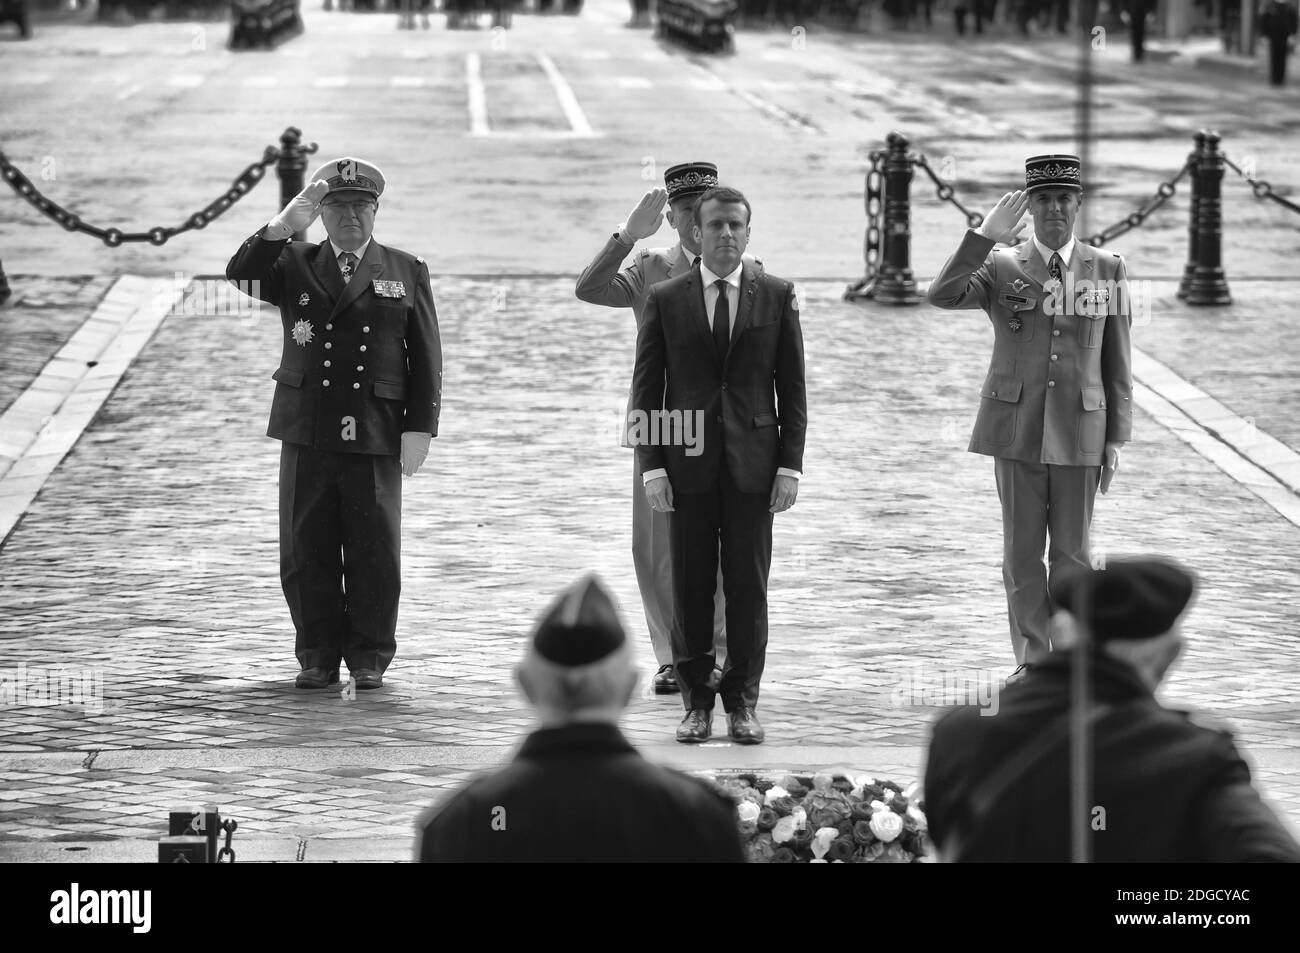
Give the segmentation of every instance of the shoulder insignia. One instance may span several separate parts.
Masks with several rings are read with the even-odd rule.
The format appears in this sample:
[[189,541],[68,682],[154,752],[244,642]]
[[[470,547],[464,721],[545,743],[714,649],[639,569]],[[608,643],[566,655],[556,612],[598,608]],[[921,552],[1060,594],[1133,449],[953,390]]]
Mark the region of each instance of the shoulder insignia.
[[415,261],[421,265],[425,265],[426,263],[424,258],[420,256],[416,256]]

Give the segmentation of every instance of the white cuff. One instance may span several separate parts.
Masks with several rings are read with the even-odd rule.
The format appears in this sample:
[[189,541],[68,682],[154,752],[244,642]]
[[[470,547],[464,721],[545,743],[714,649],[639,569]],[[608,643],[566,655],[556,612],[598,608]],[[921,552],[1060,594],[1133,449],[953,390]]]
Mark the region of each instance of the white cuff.
[[294,233],[293,229],[282,221],[278,213],[267,225],[264,231],[263,237],[269,240],[284,240],[292,237]]
[[801,472],[788,468],[782,467],[778,467],[777,474],[778,476],[783,475],[792,477],[797,480],[801,480]]
[[651,480],[663,477],[665,479],[668,475],[666,468],[657,468],[643,473],[643,486],[648,484]]

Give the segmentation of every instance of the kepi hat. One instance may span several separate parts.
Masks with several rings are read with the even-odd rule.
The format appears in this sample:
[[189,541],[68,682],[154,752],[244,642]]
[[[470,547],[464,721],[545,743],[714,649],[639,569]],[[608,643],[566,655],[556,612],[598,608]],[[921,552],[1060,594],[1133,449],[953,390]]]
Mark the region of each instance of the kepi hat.
[[718,169],[714,163],[698,161],[674,165],[665,171],[665,184],[670,202],[683,198],[695,197],[718,185]]
[[1096,570],[1079,569],[1053,582],[1050,588],[1051,599],[1056,606],[1082,618],[1096,641],[1135,640],[1156,637],[1169,631],[1190,602],[1196,587],[1196,579],[1193,574],[1171,561],[1156,559],[1109,560],[1105,568]]
[[328,194],[345,191],[359,191],[367,193],[377,198],[383,193],[386,182],[383,174],[374,164],[352,157],[342,157],[328,162],[319,167],[313,174],[310,181],[314,182],[323,180],[329,183]]
[[1025,191],[1030,192],[1046,188],[1067,188],[1082,192],[1081,161],[1078,156],[1065,154],[1037,155],[1026,159],[1026,186]]

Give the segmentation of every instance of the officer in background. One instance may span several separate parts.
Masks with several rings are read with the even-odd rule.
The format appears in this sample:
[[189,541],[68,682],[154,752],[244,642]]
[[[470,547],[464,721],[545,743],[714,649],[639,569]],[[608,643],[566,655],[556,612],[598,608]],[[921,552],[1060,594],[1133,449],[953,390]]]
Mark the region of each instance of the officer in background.
[[611,598],[595,576],[587,576],[562,593],[539,622],[515,675],[540,722],[507,767],[478,779],[418,819],[415,857],[422,862],[744,862],[733,803],[698,780],[647,761],[626,741],[617,724],[635,690],[638,677],[632,651]]
[[[385,179],[375,165],[347,156],[320,166],[305,189],[263,228],[246,241],[227,266],[226,277],[280,309],[284,338],[267,436],[282,440],[279,484],[281,581],[296,631],[297,688],[318,689],[339,682],[340,661],[345,661],[358,689],[377,689],[393,656],[400,585],[401,477],[416,474],[438,429],[442,371],[441,345],[428,269],[423,259],[373,241],[372,232]],[[320,214],[329,239],[318,244],[289,240],[306,227]]]
[[[1052,578],[1073,566],[1089,567],[1089,531],[1096,491],[1106,492],[1119,465],[1120,448],[1131,436],[1131,299],[1123,258],[1077,240],[1072,232],[1083,194],[1080,159],[1069,155],[1041,155],[1026,159],[1026,189],[1006,194],[977,230],[972,228],[927,291],[928,302],[944,309],[984,309],[994,329],[994,344],[969,451],[993,456],[1004,534],[1003,573],[1008,602],[1010,634],[1019,678],[1027,666],[1043,661],[1051,649],[1048,625],[1051,607],[1043,556],[1050,532],[1048,556]],[[1032,212],[1034,235],[1018,247],[995,249],[995,244],[1016,242],[1025,211]]]
[[1282,86],[1285,82],[1286,63],[1291,39],[1297,32],[1297,10],[1288,0],[1268,0],[1261,11],[1259,25],[1261,34],[1267,38],[1269,43],[1270,81],[1273,86]]
[[[625,223],[620,225],[578,279],[575,295],[584,302],[619,308],[632,308],[639,331],[645,303],[652,285],[692,270],[701,253],[694,235],[693,207],[701,194],[718,183],[718,166],[709,162],[686,162],[669,167],[665,172],[665,188],[647,192]],[[668,513],[652,512],[645,494],[639,460],[634,453],[632,543],[634,567],[645,612],[648,631],[659,668],[652,682],[656,694],[672,694],[681,691],[674,673],[670,631],[674,620]],[[714,682],[719,682],[726,655],[725,610],[721,573],[719,568],[714,620],[714,653],[719,665]],[[625,268],[619,269],[638,241],[653,236],[666,220],[677,233],[679,242],[668,248],[643,248]],[[621,445],[631,447],[624,432]]]
[[1052,597],[1061,610],[1053,620],[1057,641],[1065,647],[1002,693],[995,714],[968,705],[948,711],[934,725],[925,774],[925,803],[930,832],[944,859],[971,862],[1068,862],[1071,858],[1070,722],[1072,666],[1079,651],[1089,652],[1092,696],[1085,713],[1091,737],[1093,780],[1088,798],[1091,859],[1096,862],[1191,863],[1300,862],[1300,847],[1252,786],[1249,772],[1228,731],[1198,724],[1188,712],[1164,708],[1153,695],[1184,644],[1180,626],[1196,586],[1193,575],[1168,560],[1111,560],[1103,570],[1079,569],[1052,583]]

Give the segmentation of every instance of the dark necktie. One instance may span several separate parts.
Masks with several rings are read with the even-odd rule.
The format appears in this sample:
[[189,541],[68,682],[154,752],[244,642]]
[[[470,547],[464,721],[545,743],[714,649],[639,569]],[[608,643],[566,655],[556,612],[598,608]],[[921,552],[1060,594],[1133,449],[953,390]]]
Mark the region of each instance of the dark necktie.
[[1048,265],[1050,275],[1058,282],[1063,282],[1063,261],[1058,253],[1053,253]]
[[714,310],[712,322],[713,337],[717,354],[720,361],[724,361],[728,349],[729,339],[729,313],[726,290],[728,285],[725,279],[718,279],[714,283],[718,291],[718,295]]
[[345,283],[349,282],[358,261],[357,257],[350,252],[342,252],[339,257],[339,264]]

